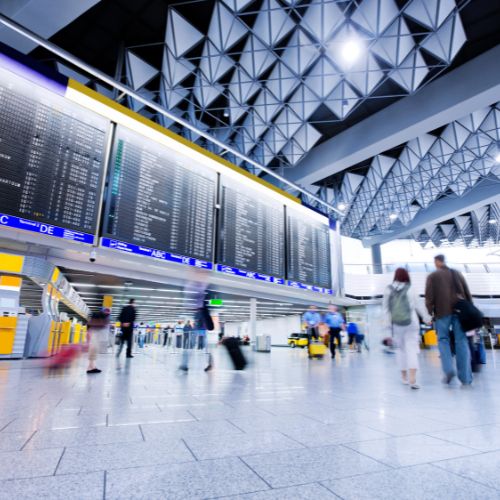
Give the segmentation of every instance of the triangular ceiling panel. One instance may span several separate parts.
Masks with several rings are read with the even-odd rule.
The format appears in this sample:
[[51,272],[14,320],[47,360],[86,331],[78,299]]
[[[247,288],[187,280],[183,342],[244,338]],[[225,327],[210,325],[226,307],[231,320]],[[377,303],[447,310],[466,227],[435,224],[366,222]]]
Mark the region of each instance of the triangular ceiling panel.
[[320,42],[325,43],[330,39],[333,34],[346,19],[343,11],[340,5],[335,2],[325,2],[325,0],[313,0],[310,4],[302,20],[301,24],[309,33],[318,38]]
[[244,68],[249,75],[256,79],[263,73],[269,69],[269,67],[278,59],[272,51],[267,49],[265,45],[257,38],[251,34],[247,40],[239,60],[240,66]]
[[264,0],[259,13],[253,27],[254,32],[263,42],[269,46],[274,46],[294,28],[295,24],[287,11],[283,10],[280,5],[276,0]]
[[394,0],[363,0],[351,17],[351,20],[366,30],[375,35],[381,34],[394,20],[399,14],[399,9]]
[[228,50],[243,38],[248,32],[248,31],[244,24],[236,17],[229,10],[223,3],[217,2],[215,5],[208,32],[208,38],[212,41],[219,51],[223,52]]
[[182,56],[196,45],[204,38],[203,34],[201,33],[187,21],[174,9],[170,9],[167,21],[166,37],[165,40],[167,46],[177,58]]

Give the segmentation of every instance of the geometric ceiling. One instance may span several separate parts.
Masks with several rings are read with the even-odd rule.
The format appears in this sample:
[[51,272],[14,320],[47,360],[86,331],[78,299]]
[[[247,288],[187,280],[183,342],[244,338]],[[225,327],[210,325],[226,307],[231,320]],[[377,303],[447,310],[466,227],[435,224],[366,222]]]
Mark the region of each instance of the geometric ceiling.
[[436,247],[451,245],[463,245],[467,247],[479,247],[500,244],[500,207],[498,203],[493,203],[456,217],[443,223],[437,225],[433,225],[413,235],[413,238],[423,246],[425,246],[431,243]]
[[[500,102],[452,122],[434,134],[426,133],[406,143],[396,158],[381,154],[372,158],[367,174],[361,176],[353,172],[346,173],[336,195],[343,208],[342,230],[345,235],[360,238],[381,234],[411,223],[418,213],[431,207],[434,202],[445,197],[461,197],[485,178],[498,182],[500,195]],[[448,241],[462,240],[464,244],[483,244],[494,236],[498,242],[498,233],[496,229],[498,207],[494,204],[482,208],[469,216],[458,217],[455,221],[431,227],[414,237],[424,243],[431,241],[436,244]]]
[[[127,49],[124,54],[127,83],[145,96],[157,102],[173,113],[265,166],[276,167],[295,166],[320,140],[328,138],[328,125],[344,120],[365,101],[412,94],[450,65],[466,40],[460,14],[461,3],[454,0],[297,0],[204,0],[189,5],[194,10],[200,3],[213,6],[202,32],[182,15],[179,7],[169,7],[164,37],[157,42],[163,45],[162,64],[151,64],[144,55],[147,48],[136,47]],[[157,116],[164,126],[172,128],[218,153],[222,150],[188,130],[179,130],[175,122]],[[141,103],[131,100],[128,105],[147,114]],[[228,154],[230,161],[243,164],[238,158]]]

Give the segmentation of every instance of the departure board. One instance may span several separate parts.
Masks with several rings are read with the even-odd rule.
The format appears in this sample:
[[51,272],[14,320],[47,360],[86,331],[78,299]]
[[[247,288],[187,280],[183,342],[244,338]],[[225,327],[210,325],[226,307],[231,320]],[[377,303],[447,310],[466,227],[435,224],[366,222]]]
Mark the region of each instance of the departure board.
[[329,225],[292,209],[287,209],[287,279],[305,284],[331,288],[331,283],[330,242],[329,237]]
[[[65,99],[58,84],[42,86],[34,82],[35,76],[30,80],[12,71],[13,64],[3,55],[0,66],[0,213],[5,214],[5,220],[20,217],[12,226],[31,230],[41,222],[72,230],[63,232],[60,237],[92,243],[96,227],[102,177],[104,168],[106,140],[109,121]],[[56,236],[52,228],[45,231]]]
[[218,263],[240,270],[249,271],[280,278],[285,276],[284,207],[282,202],[276,201],[259,191],[250,189],[247,184],[235,182],[222,177],[222,200],[218,249]]
[[172,149],[121,126],[117,126],[114,140],[104,230],[106,236],[122,241],[213,262],[213,247],[214,215],[217,174],[202,165],[198,165],[187,156],[178,154]]

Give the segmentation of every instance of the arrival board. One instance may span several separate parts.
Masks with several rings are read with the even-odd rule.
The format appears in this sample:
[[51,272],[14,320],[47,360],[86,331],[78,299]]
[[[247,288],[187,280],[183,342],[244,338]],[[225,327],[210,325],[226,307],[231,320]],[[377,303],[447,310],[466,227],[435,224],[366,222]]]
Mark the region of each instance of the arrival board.
[[45,88],[16,74],[9,69],[8,59],[2,55],[0,67],[0,213],[22,218],[21,222],[35,221],[54,225],[92,235],[81,241],[92,241],[96,227],[102,175],[104,168],[106,140],[109,121],[65,99],[63,95],[64,87],[52,81],[53,89]]
[[127,129],[121,126],[117,126],[114,140],[104,228],[105,235],[118,240],[206,261],[213,261],[213,248],[214,214],[217,174],[155,141]]
[[321,287],[331,288],[330,242],[329,237],[329,226],[303,214],[288,209],[287,214],[287,279],[306,284]]
[[235,181],[231,183],[222,177],[222,196],[221,219],[218,248],[218,263],[238,269],[280,278],[284,278],[285,270],[284,211],[283,203],[266,198],[260,191],[254,191],[248,188],[247,184],[238,185]]

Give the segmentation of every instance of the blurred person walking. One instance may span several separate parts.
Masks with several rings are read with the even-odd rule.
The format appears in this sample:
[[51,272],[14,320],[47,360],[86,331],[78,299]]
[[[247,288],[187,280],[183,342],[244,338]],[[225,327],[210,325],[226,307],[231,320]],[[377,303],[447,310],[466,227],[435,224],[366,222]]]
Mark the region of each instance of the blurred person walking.
[[88,358],[89,362],[87,370],[87,374],[94,374],[101,373],[101,370],[96,367],[96,361],[100,351],[107,343],[109,333],[110,311],[107,307],[101,310],[102,311],[92,313],[88,326],[87,332],[89,337],[89,345]]
[[[186,283],[184,291],[186,302],[186,307],[194,309],[194,330],[190,324],[190,329],[196,337],[206,335],[206,331],[212,331],[215,327],[208,308],[208,295],[207,291],[208,285],[208,274],[205,270],[196,268],[192,270],[191,276],[191,280]],[[187,372],[189,368],[189,352],[186,347],[192,348],[190,342],[185,348],[183,352],[182,361],[179,369]],[[207,351],[208,359],[205,371],[211,370],[213,366],[211,353]]]
[[124,306],[121,311],[118,320],[120,321],[122,334],[119,348],[117,352],[117,357],[119,357],[123,348],[124,343],[127,342],[126,355],[127,358],[133,358],[132,351],[133,338],[134,324],[136,317],[135,299],[131,298],[129,301],[128,305]]
[[340,352],[342,345],[341,335],[341,331],[345,328],[345,320],[341,313],[338,312],[338,307],[334,305],[328,305],[329,312],[326,313],[324,317],[324,322],[329,328],[329,346],[331,354],[331,358],[334,359],[336,352],[335,339],[337,340],[339,352]]
[[179,319],[175,325],[174,328],[174,335],[175,339],[174,346],[175,349],[182,348],[183,345],[184,327],[182,320]]
[[[467,284],[461,273],[448,267],[444,255],[437,255],[434,259],[436,270],[428,276],[425,291],[425,300],[428,313],[433,317],[438,337],[438,343],[442,368],[444,374],[443,383],[449,384],[458,372],[458,378],[464,386],[472,383],[471,356],[468,340],[455,311],[455,305],[461,300],[466,300],[472,303],[472,298]],[[456,371],[453,363],[450,330],[450,326],[453,332],[456,357]]]
[[308,310],[303,316],[303,320],[307,326],[307,332],[310,343],[313,338],[318,341],[319,337],[319,326],[321,322],[321,316],[317,309],[316,305],[311,305]]
[[411,285],[410,277],[407,270],[399,267],[395,272],[392,284],[388,286],[384,295],[383,308],[386,315],[386,321],[392,328],[394,340],[397,348],[396,354],[403,384],[410,384],[412,389],[419,389],[416,378],[417,371],[419,366],[418,359],[420,335],[418,314],[425,319],[430,319],[423,308],[419,306],[417,297]]

